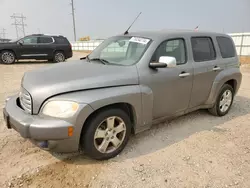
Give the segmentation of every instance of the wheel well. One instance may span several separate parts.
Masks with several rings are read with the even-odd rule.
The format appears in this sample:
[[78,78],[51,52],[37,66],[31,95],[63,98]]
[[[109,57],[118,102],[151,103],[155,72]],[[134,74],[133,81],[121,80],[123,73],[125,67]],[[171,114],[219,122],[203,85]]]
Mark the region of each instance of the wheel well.
[[96,114],[104,110],[112,108],[117,108],[122,110],[127,113],[130,119],[132,125],[132,129],[131,131],[134,135],[135,129],[134,131],[136,121],[134,108],[133,108],[131,104],[125,103],[114,103],[116,104],[111,104],[100,108],[95,111],[89,115],[85,122],[84,122],[81,135],[84,135],[84,133],[86,130],[88,122],[92,120]]
[[2,49],[4,50],[0,50],[0,54],[1,53],[4,51],[8,51],[12,52],[15,56],[15,58],[17,58],[16,54],[13,50],[7,49]]
[[62,50],[56,50],[55,49],[54,54],[57,52],[62,52],[65,56],[65,52]]
[[224,84],[227,84],[231,86],[234,90],[235,92],[237,85],[237,81],[233,79],[232,79],[228,81]]

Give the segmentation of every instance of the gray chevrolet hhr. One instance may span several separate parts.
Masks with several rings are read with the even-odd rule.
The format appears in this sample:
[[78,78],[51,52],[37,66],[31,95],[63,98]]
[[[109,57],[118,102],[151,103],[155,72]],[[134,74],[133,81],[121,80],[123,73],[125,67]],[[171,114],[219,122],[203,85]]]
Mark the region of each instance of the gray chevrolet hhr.
[[109,38],[102,43],[89,55],[77,61],[52,65],[25,73],[22,79],[20,93],[6,99],[6,104],[3,110],[7,128],[14,129],[23,137],[29,139],[42,149],[58,152],[73,152],[81,149],[90,157],[101,160],[112,158],[121,152],[127,144],[131,133],[135,134],[150,128],[153,124],[200,109],[208,109],[213,115],[223,116],[228,113],[241,83],[242,77],[239,66],[239,62],[233,41],[228,35],[220,33],[172,30],[174,31],[159,31],[128,33]]

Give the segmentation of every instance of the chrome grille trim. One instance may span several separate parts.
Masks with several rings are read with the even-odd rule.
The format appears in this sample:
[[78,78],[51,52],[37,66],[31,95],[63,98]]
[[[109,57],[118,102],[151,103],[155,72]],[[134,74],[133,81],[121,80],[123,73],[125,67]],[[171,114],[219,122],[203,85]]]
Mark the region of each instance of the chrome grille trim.
[[32,113],[32,102],[30,94],[23,88],[21,88],[21,90],[19,94],[19,98],[21,106],[24,110],[25,111],[30,114]]

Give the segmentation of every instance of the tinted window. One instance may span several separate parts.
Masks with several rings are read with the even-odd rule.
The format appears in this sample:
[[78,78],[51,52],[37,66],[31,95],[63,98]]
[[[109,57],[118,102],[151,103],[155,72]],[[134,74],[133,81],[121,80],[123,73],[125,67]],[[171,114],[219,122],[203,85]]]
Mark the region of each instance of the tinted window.
[[199,62],[203,61],[207,61],[214,60],[216,57],[215,49],[211,38],[207,37],[192,37],[191,39],[193,54],[194,61]]
[[220,50],[221,54],[223,58],[228,58],[235,57],[235,49],[231,39],[226,37],[217,37],[216,36],[217,40]]
[[160,57],[163,56],[168,56],[175,57],[178,65],[186,63],[186,56],[185,41],[182,39],[172,39],[174,40],[169,40],[162,43],[157,49],[154,55],[153,56],[152,61],[157,62],[158,62]]
[[39,43],[43,44],[52,43],[53,41],[54,40],[50,37],[40,37],[39,39]]
[[23,44],[37,44],[38,40],[38,38],[36,37],[27,37],[23,39],[22,38]]
[[57,37],[56,39],[57,43],[62,44],[68,44],[69,43],[67,39],[63,37]]

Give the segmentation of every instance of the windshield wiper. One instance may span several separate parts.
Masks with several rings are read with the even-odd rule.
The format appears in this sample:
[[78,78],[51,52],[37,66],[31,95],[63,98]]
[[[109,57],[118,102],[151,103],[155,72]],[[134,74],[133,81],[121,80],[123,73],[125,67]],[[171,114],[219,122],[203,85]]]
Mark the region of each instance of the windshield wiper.
[[100,58],[93,58],[88,60],[93,61],[100,61],[101,63],[106,65],[107,64],[112,64],[110,62],[104,59]]

